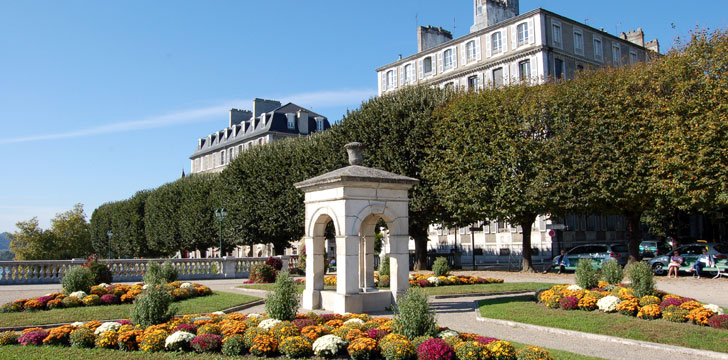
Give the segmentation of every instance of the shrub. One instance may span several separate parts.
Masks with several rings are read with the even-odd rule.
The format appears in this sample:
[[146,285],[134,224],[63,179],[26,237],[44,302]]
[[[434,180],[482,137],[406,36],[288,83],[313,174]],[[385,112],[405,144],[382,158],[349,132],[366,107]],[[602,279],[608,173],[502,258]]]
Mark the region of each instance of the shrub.
[[417,289],[413,288],[409,288],[397,301],[397,307],[392,326],[394,332],[401,334],[410,339],[413,339],[418,336],[428,335],[432,336],[436,334],[438,328],[435,322],[434,313],[430,310],[426,295]]
[[169,320],[176,313],[176,307],[170,306],[173,301],[173,296],[166,292],[162,286],[150,286],[138,297],[134,301],[131,313],[131,320],[134,324],[138,324],[145,328],[153,325],[160,324]]
[[199,353],[212,352],[216,352],[221,348],[222,336],[213,334],[197,335],[191,342],[191,346],[195,351]]
[[384,275],[390,276],[390,259],[389,255],[385,255],[381,262],[380,262],[378,271],[380,277]]
[[405,339],[397,339],[385,343],[381,345],[381,349],[382,355],[386,360],[409,360],[415,358],[416,354],[416,349],[413,344],[409,341]]
[[623,281],[624,277],[624,269],[618,264],[616,260],[610,259],[603,263],[601,271],[603,276],[604,280],[610,284],[619,284]]
[[64,325],[59,327],[53,328],[48,331],[48,336],[43,340],[43,344],[49,345],[68,346],[69,342],[70,333],[74,330],[74,327],[70,325]]
[[253,345],[250,349],[251,354],[261,357],[266,356],[270,356],[274,354],[278,351],[278,341],[274,337],[267,335],[257,335],[253,341]]
[[647,295],[654,295],[655,291],[654,275],[650,265],[645,262],[634,262],[629,267],[628,272],[632,287],[634,291],[634,296],[640,298]]
[[446,258],[442,257],[438,257],[434,262],[432,267],[434,275],[437,276],[447,276],[450,270],[448,263]]
[[292,322],[293,324],[299,328],[299,330],[301,330],[307,326],[314,325],[315,325],[315,322],[312,320],[308,318],[304,318],[306,319],[294,319]]
[[168,335],[167,331],[160,329],[149,331],[150,332],[145,331],[141,338],[140,343],[140,350],[148,352],[155,352],[164,350],[165,346],[165,342]]
[[377,340],[366,337],[362,337],[353,340],[347,348],[349,355],[352,360],[368,360],[373,359],[377,357],[378,353]]
[[280,344],[279,350],[282,354],[291,359],[309,357],[313,354],[311,341],[308,338],[300,336],[294,336],[284,339]]
[[41,310],[45,308],[45,304],[37,300],[32,299],[27,301],[26,301],[23,306],[26,311],[36,311]]
[[108,284],[112,283],[113,279],[113,275],[108,266],[102,263],[94,262],[90,264],[89,263],[88,268],[91,272],[93,277],[94,284],[99,284],[104,283]]
[[164,279],[166,283],[170,283],[176,281],[178,277],[178,271],[174,265],[169,261],[165,261],[162,265],[160,271],[160,276]]
[[661,317],[661,308],[656,304],[651,304],[641,307],[638,313],[636,317],[643,319],[652,320],[657,319]]
[[456,345],[454,349],[458,359],[461,360],[479,360],[483,357],[482,354],[485,346],[477,342],[473,341],[465,341],[457,345]]
[[411,341],[415,348],[420,347],[418,346],[428,340],[434,338],[431,336],[418,336]]
[[250,281],[256,283],[271,283],[275,281],[276,277],[276,272],[274,268],[266,264],[257,264],[252,267],[249,278]]
[[268,331],[262,328],[258,327],[249,327],[245,332],[243,336],[244,340],[245,347],[249,349],[251,347],[254,345],[254,339],[259,335],[267,335]]
[[70,297],[67,297],[62,300],[63,306],[64,307],[69,308],[81,306],[81,300],[76,297],[72,296],[68,296]]
[[598,307],[598,298],[589,296],[586,296],[579,300],[578,305],[579,309],[587,311],[592,311],[597,309]]
[[728,330],[728,315],[715,315],[708,320],[708,325],[713,328],[724,329]]
[[19,336],[15,331],[5,331],[1,333],[0,334],[0,346],[5,345],[13,345],[18,344],[18,340]]
[[562,298],[560,295],[556,294],[552,295],[547,298],[546,299],[544,303],[547,307],[552,309],[556,309],[560,308],[560,302]]
[[657,305],[661,304],[660,303],[660,298],[656,296],[651,295],[647,295],[640,298],[640,303],[639,301],[640,306],[644,306],[656,304]]
[[579,286],[584,289],[591,289],[597,287],[599,279],[599,273],[593,268],[591,259],[581,259],[577,264],[575,274],[576,281]]
[[527,346],[520,350],[517,355],[516,360],[553,360],[549,353],[544,349],[534,346]]
[[18,339],[18,343],[24,346],[33,345],[38,346],[42,345],[43,341],[49,334],[44,330],[34,330],[25,333],[21,335]]
[[281,259],[273,257],[269,257],[266,261],[265,264],[271,267],[277,271],[283,270],[282,269],[282,267],[283,263]]
[[710,318],[714,316],[713,311],[700,307],[702,308],[697,308],[690,311],[687,317],[687,319],[691,320],[694,324],[703,325],[707,325]]
[[116,295],[112,294],[106,294],[102,296],[101,295],[100,301],[105,305],[115,305],[120,303],[119,299]]
[[301,335],[307,338],[311,341],[313,342],[314,341],[320,337],[327,334],[328,332],[324,327],[315,325],[305,326],[301,331]]
[[272,293],[267,296],[265,303],[265,307],[266,311],[271,318],[281,320],[286,320],[290,321],[295,319],[296,313],[299,307],[298,294],[297,288],[295,284],[289,276],[288,272],[280,272],[276,278]]
[[210,334],[221,335],[221,328],[217,324],[211,323],[206,323],[200,325],[197,330],[197,335],[203,335]]
[[568,310],[575,310],[579,308],[578,303],[579,305],[579,299],[575,297],[571,296],[567,296],[562,298],[559,302],[559,306],[561,309]]
[[300,335],[300,330],[294,325],[290,321],[285,321],[275,325],[269,332],[271,336],[272,336],[277,340],[279,344],[284,339],[288,337]]
[[665,309],[672,306],[678,307],[683,303],[682,299],[673,297],[665,297],[663,301],[660,303],[660,307],[664,309]]
[[72,293],[77,291],[81,291],[88,292],[90,288],[94,283],[93,275],[89,269],[85,267],[81,266],[74,266],[68,270],[62,280],[62,285],[64,289],[67,293]]
[[162,267],[157,263],[151,261],[147,263],[147,268],[144,274],[143,279],[143,283],[150,285],[158,284],[162,284],[166,283],[166,279],[162,275]]
[[81,300],[85,306],[96,306],[101,304],[101,300],[99,296],[94,294],[85,297]]
[[222,346],[222,354],[229,356],[241,356],[246,354],[248,349],[245,345],[243,336],[237,334],[226,338]]
[[96,339],[95,343],[96,347],[101,348],[112,349],[116,348],[118,337],[118,333],[115,331],[106,331],[99,334]]
[[635,316],[639,310],[639,300],[635,297],[626,298],[619,303],[615,309],[624,315]]
[[418,360],[455,360],[455,353],[452,347],[442,339],[438,338],[434,338],[425,341],[417,347]]
[[140,330],[130,330],[128,331],[120,332],[117,339],[117,345],[121,351],[135,351],[139,349],[139,342],[144,332]]
[[94,347],[95,343],[95,336],[93,330],[87,327],[79,327],[71,332],[69,337],[69,341],[72,347],[81,348],[90,348]]
[[496,360],[511,360],[515,358],[516,354],[515,347],[510,343],[506,341],[498,340],[488,344],[487,347],[491,355],[491,359]]

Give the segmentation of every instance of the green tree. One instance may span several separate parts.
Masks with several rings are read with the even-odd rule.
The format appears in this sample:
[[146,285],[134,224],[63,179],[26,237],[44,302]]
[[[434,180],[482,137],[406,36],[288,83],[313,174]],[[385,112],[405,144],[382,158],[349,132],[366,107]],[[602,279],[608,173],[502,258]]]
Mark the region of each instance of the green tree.
[[197,174],[178,180],[182,199],[185,199],[180,204],[178,211],[178,218],[182,248],[186,250],[202,250],[203,252],[208,248],[218,246],[218,234],[219,224],[214,214],[216,208],[213,203],[212,193],[218,177],[218,174]]
[[38,260],[53,259],[55,250],[54,245],[54,240],[52,232],[44,231],[39,225],[37,217],[34,217],[29,220],[16,223],[18,230],[12,235],[12,239],[10,245],[10,249],[15,255],[15,260]]
[[149,195],[145,204],[145,210],[144,225],[146,238],[148,242],[148,247],[155,250],[164,255],[169,255],[177,251],[182,249],[181,236],[178,221],[178,210],[182,201],[179,183],[173,182],[165,184],[154,190]]
[[548,86],[529,86],[523,85],[499,89],[487,89],[479,93],[473,93],[460,97],[443,109],[438,120],[433,124],[432,147],[428,164],[422,177],[432,185],[435,195],[443,205],[440,214],[442,222],[462,226],[486,219],[504,221],[523,227],[523,250],[522,271],[534,271],[531,256],[531,227],[537,216],[548,212],[549,208],[547,188],[548,176],[545,166],[548,143],[547,135],[551,118],[548,111],[547,96]]
[[145,208],[146,202],[152,191],[150,190],[144,190],[136,192],[130,199],[117,202],[112,207],[112,232],[111,243],[113,254],[118,257],[144,257],[157,255],[156,251],[149,247],[146,237],[145,224]]
[[80,257],[84,257],[90,254],[92,246],[90,238],[89,224],[86,220],[86,215],[83,209],[83,204],[75,204],[72,210],[57,214],[51,221],[51,226],[56,248],[54,252],[57,259],[68,259]]
[[92,247],[95,253],[103,257],[107,256],[109,252],[109,239],[107,234],[109,230],[112,230],[112,215],[118,206],[118,202],[108,202],[101,205],[94,210],[91,217],[89,227]]

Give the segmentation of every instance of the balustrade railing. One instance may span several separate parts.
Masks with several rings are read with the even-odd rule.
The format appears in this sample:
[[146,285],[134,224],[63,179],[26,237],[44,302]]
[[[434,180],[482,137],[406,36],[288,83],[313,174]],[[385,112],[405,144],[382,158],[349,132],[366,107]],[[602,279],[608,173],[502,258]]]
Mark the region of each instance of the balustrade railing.
[[[178,271],[180,280],[194,280],[244,278],[248,277],[253,266],[265,262],[267,257],[256,258],[252,257],[237,258],[233,257],[225,257],[221,258],[194,258],[172,259],[102,259],[98,261],[106,264],[112,273],[114,282],[132,282],[141,281],[146,270],[149,262],[162,263],[168,260]],[[41,284],[60,283],[66,272],[72,267],[85,264],[85,260],[81,259],[69,260],[13,261],[0,261],[0,285]],[[297,263],[297,257],[283,256],[277,256],[284,262],[284,269],[291,264]]]

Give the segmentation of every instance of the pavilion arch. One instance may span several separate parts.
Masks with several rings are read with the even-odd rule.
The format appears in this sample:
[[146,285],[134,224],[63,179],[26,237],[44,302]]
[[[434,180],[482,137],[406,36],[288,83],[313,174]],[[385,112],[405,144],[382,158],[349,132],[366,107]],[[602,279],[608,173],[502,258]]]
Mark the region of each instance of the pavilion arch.
[[326,206],[322,206],[315,210],[310,217],[308,215],[306,220],[307,224],[306,230],[305,232],[306,236],[311,236],[315,237],[320,236],[324,236],[326,226],[329,221],[333,222],[336,236],[344,236],[341,230],[343,227],[338,218],[334,209]]

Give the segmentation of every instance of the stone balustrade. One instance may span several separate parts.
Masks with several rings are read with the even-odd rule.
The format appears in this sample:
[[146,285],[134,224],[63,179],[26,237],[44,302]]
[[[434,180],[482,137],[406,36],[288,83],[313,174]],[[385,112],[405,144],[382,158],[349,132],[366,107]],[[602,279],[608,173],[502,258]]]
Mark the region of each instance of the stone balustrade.
[[[141,281],[146,270],[149,262],[163,263],[168,260],[178,271],[180,280],[195,280],[247,278],[253,266],[265,262],[267,257],[256,258],[252,257],[225,257],[221,258],[194,258],[172,259],[102,259],[98,261],[108,266],[113,275],[114,282],[136,282]],[[0,285],[41,284],[60,283],[64,275],[71,267],[84,264],[84,259],[68,260],[12,261],[0,261]],[[295,267],[298,261],[298,256],[276,256],[283,261],[283,270],[288,269],[289,264]]]

